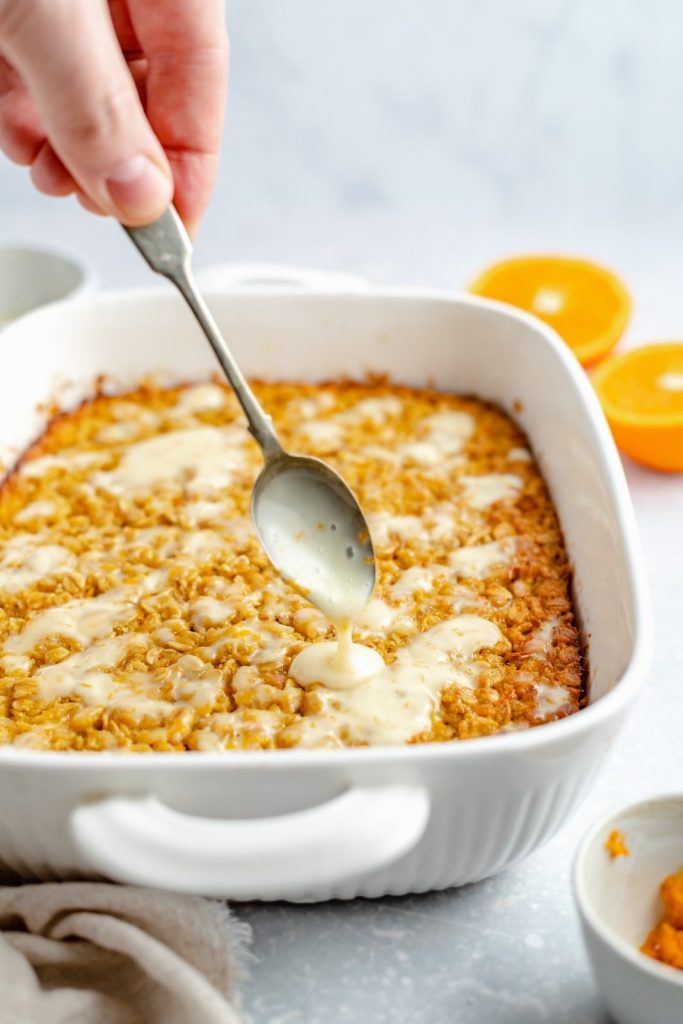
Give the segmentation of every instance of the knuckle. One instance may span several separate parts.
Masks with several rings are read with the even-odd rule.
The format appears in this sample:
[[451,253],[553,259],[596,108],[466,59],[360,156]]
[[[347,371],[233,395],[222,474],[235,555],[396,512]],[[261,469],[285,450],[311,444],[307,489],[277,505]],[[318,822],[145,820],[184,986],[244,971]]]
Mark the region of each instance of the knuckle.
[[23,140],[0,120],[0,151],[12,162],[21,166],[30,166],[33,161],[36,147]]
[[23,166],[28,166],[33,162],[43,140],[27,128],[25,121],[21,115],[21,107],[15,101],[15,96],[9,95],[4,97],[0,96],[0,150],[13,162]]
[[91,149],[95,155],[111,148],[125,132],[129,130],[136,114],[131,88],[126,84],[108,90],[104,95],[98,96],[94,102],[89,101],[77,108],[72,106],[68,112],[68,123],[65,125],[73,144]]
[[25,53],[30,49],[37,35],[45,26],[50,24],[53,0],[0,0],[0,41],[9,44],[10,49],[14,44]]
[[23,31],[31,17],[31,4],[27,2],[16,2],[16,0],[0,0],[0,38],[7,41],[11,40]]

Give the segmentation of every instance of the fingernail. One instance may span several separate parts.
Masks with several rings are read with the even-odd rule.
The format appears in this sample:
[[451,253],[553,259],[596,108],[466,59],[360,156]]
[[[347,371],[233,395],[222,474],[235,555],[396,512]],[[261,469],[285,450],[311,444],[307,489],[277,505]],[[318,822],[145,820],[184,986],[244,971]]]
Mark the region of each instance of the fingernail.
[[107,177],[106,183],[109,194],[121,217],[137,220],[159,215],[170,201],[172,194],[172,185],[167,176],[146,156],[138,154],[120,166]]

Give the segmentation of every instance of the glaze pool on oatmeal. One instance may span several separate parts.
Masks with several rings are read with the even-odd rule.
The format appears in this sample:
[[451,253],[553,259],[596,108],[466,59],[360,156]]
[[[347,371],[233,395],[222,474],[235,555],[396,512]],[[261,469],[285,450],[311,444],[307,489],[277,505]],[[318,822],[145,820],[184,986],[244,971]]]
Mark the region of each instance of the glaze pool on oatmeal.
[[54,750],[200,751],[305,746],[345,746],[457,740],[536,726],[579,710],[582,700],[582,660],[569,590],[570,570],[556,514],[522,432],[501,410],[479,400],[377,381],[318,384],[254,383],[288,450],[321,456],[343,475],[368,515],[377,561],[376,594],[354,624],[354,638],[382,657],[370,679],[351,689],[321,683],[310,645],[334,638],[331,623],[276,574],[256,540],[249,516],[249,498],[262,458],[228,389],[214,382],[166,390],[145,386],[121,396],[99,396],[76,411],[57,416],[0,489],[0,742]]

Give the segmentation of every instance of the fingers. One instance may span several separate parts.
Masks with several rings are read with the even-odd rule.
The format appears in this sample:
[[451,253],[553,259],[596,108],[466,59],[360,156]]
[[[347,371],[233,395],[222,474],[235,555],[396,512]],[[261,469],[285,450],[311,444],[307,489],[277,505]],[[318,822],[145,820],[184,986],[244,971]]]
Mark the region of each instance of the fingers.
[[126,55],[139,52],[141,48],[131,23],[127,0],[109,0],[109,10],[115,33],[121,48]]
[[[19,72],[29,90],[54,154],[93,204],[129,224],[146,223],[162,213],[172,196],[172,181],[168,162],[148,123],[115,36],[106,5],[100,0],[28,0],[0,0],[0,39],[3,52]],[[51,155],[44,155],[37,179],[59,173]]]
[[133,30],[144,52],[148,65],[146,89],[147,116],[171,163],[175,182],[175,203],[190,231],[197,225],[208,203],[217,171],[228,77],[228,43],[222,0],[155,0],[129,0],[128,6]]
[[31,164],[45,139],[43,127],[37,110],[15,70],[0,57],[0,148],[14,162],[26,166]]
[[0,99],[0,148],[15,163],[26,166],[32,163],[45,140],[45,136],[40,119],[34,103],[25,91],[13,91]]
[[31,167],[31,176],[38,190],[48,195],[65,196],[76,191],[76,184],[47,141],[42,123],[36,107],[15,70],[0,57],[0,147],[14,162]]
[[78,187],[72,176],[63,164],[52,148],[49,142],[45,141],[32,163],[31,170],[31,177],[34,184],[39,191],[45,194],[58,197],[67,196],[77,191]]
[[31,167],[31,176],[39,191],[55,196],[70,195],[76,188],[75,182],[47,142],[43,126],[36,107],[15,70],[0,58],[0,147],[14,162]]
[[77,200],[82,207],[89,212],[101,216],[105,216],[106,214],[82,192],[77,191],[76,196]]

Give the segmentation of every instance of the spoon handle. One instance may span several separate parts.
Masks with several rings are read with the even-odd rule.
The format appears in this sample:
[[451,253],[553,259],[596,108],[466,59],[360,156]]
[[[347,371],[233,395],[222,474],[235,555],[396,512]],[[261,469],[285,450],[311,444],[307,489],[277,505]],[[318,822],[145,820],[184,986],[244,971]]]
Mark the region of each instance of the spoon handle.
[[195,283],[191,268],[192,243],[174,207],[170,206],[159,218],[150,224],[140,227],[122,226],[152,270],[169,279],[183,296],[206,336],[248,420],[249,431],[261,447],[266,459],[281,453],[282,449],[274,429],[271,417],[265,413],[242,373]]

